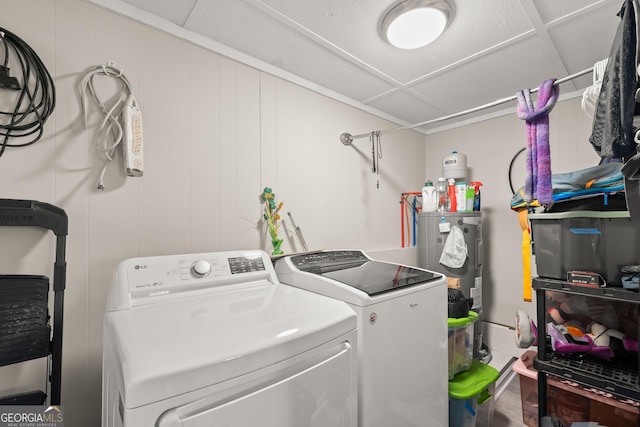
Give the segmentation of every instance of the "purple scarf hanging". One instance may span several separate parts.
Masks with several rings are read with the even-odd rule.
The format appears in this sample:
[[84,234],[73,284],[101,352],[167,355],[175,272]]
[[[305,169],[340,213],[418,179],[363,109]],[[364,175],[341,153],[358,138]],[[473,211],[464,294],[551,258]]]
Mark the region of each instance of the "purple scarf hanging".
[[526,149],[526,162],[527,174],[524,189],[524,199],[528,204],[536,198],[541,205],[549,206],[553,204],[553,195],[551,181],[550,148],[549,143],[549,119],[548,115],[553,108],[559,95],[559,87],[554,85],[555,79],[548,79],[540,85],[537,98],[537,111],[534,107],[529,89],[519,91],[516,95],[518,100],[517,111],[517,116],[526,121],[527,142]]

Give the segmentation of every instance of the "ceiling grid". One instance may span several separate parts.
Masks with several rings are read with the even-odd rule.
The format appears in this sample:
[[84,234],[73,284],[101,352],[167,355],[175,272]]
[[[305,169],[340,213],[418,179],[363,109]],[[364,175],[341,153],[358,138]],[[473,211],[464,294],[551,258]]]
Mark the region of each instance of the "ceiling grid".
[[[386,42],[379,32],[384,13],[400,1],[394,0],[359,0],[351,2],[340,0],[234,0],[89,0],[98,5],[187,39],[235,60],[329,96],[402,125],[421,122],[473,108],[512,94],[523,88],[536,87],[546,79],[564,77],[580,71],[607,57],[619,22],[617,15],[624,0],[446,0],[455,3],[454,19],[443,34],[432,44],[413,50],[397,49]],[[562,93],[578,92],[592,84],[592,76],[585,75],[565,84]],[[428,133],[437,125],[429,125],[415,130]],[[461,122],[484,114],[480,112],[468,117],[454,119]]]
[[[562,60],[561,56],[557,49],[555,44],[547,31],[547,27],[539,13],[533,0],[520,0],[521,3],[524,9],[532,23],[536,33],[540,39],[544,47],[545,53],[548,57],[551,63],[552,68],[551,69],[555,71],[554,75],[565,76],[570,74]],[[565,85],[572,87],[571,90],[576,90],[577,88],[572,80]]]

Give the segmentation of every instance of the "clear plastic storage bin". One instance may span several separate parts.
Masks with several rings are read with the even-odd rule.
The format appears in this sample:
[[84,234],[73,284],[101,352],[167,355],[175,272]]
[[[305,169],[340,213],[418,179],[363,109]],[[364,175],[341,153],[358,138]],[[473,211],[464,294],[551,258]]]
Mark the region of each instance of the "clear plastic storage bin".
[[459,372],[469,369],[471,366],[473,356],[474,324],[478,318],[478,314],[473,311],[469,311],[469,317],[453,318],[448,318],[448,372],[450,380]]
[[[455,375],[453,379],[449,381],[449,427],[476,427],[476,423],[480,424],[479,413],[479,408],[489,405],[493,403],[492,395],[495,388],[495,383],[499,376],[499,372],[494,368],[477,360],[473,360],[469,369],[462,371]],[[488,416],[481,421],[482,427],[490,427],[491,423],[492,411],[487,411]]]

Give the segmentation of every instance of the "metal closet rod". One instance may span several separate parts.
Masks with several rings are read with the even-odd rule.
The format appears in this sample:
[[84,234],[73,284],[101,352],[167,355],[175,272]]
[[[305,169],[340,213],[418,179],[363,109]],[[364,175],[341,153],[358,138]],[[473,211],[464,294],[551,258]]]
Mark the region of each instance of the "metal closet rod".
[[[340,135],[340,141],[345,145],[351,145],[353,140],[368,137],[373,133],[379,135],[391,133],[402,130],[410,129],[454,118],[479,111],[512,101],[517,99],[517,95],[514,95],[509,97],[496,100],[496,101],[460,112],[434,119],[429,120],[422,122],[405,126],[363,134],[353,135],[345,132]],[[593,71],[593,67],[590,68],[557,80],[553,84],[557,85],[581,76]],[[530,89],[530,93],[536,93],[538,89]]]

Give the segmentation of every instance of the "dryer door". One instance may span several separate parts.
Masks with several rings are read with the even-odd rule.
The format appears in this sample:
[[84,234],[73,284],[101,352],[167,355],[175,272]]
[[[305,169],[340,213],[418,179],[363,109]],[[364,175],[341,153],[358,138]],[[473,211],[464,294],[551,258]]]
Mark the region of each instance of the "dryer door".
[[356,351],[349,342],[344,341],[318,352],[314,350],[280,363],[223,383],[218,389],[209,396],[186,405],[166,411],[158,420],[157,427],[225,427],[229,426],[238,427],[300,427],[304,426],[317,427],[336,426],[357,427],[357,394]]

